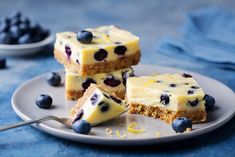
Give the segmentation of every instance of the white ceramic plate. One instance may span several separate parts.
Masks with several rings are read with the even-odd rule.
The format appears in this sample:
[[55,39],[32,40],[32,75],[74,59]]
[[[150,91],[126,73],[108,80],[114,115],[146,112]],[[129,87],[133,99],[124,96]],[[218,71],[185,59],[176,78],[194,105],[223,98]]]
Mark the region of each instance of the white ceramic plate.
[[44,47],[53,42],[55,36],[51,35],[42,41],[35,43],[26,44],[16,45],[10,45],[0,44],[0,55],[9,56],[19,56],[33,54],[43,49]]
[[[207,93],[213,96],[216,100],[216,109],[208,114],[208,122],[193,125],[193,131],[180,134],[176,134],[172,129],[170,124],[167,124],[160,120],[138,115],[134,115],[128,114],[122,115],[119,119],[110,121],[102,125],[92,128],[91,135],[82,135],[74,133],[71,129],[66,128],[60,124],[54,121],[49,121],[33,126],[43,131],[58,137],[75,141],[94,144],[109,145],[142,145],[147,144],[169,142],[193,137],[210,132],[221,126],[233,117],[235,110],[235,99],[233,91],[223,84],[215,80],[199,74],[192,72],[159,66],[143,65],[138,65],[140,66],[134,67],[136,75],[149,75],[157,72],[164,73],[184,73],[184,72],[192,74],[196,78],[200,85],[205,91]],[[12,98],[12,106],[17,115],[24,120],[28,120],[48,115],[54,115],[64,117],[68,116],[69,110],[76,102],[72,101],[66,101],[64,98],[64,87],[52,87],[47,84],[46,79],[46,75],[44,74],[26,82],[16,90]],[[54,103],[54,108],[47,110],[39,109],[34,103],[35,97],[41,93],[46,93],[52,96]],[[146,133],[139,134],[127,133],[127,138],[120,138],[116,136],[116,130],[118,130],[122,133],[127,130],[127,125],[132,123],[137,122],[138,126],[144,129]],[[107,128],[111,128],[115,134],[112,137],[104,131]],[[156,137],[156,132],[160,132],[160,137]],[[60,70],[61,75],[64,75],[63,70]]]

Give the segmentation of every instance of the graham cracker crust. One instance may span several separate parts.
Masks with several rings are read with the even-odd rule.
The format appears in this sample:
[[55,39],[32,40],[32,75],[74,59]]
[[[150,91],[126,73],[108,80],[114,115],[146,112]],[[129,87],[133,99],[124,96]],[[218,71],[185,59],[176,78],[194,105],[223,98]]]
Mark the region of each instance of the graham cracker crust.
[[76,73],[78,73],[83,76],[89,75],[93,75],[97,73],[107,73],[112,71],[121,69],[128,68],[133,65],[137,65],[140,60],[141,54],[139,49],[136,53],[135,53],[131,55],[121,57],[114,61],[105,62],[101,62],[93,64],[87,65],[81,65],[71,60],[68,60],[66,55],[64,55],[58,50],[54,49],[54,55],[58,62],[59,62],[72,71]]
[[139,114],[155,118],[160,118],[160,119],[165,121],[166,123],[170,123],[175,119],[179,117],[185,117],[191,119],[193,123],[201,122],[206,121],[206,112],[203,110],[197,110],[189,112],[190,111],[180,111],[174,112],[176,111],[170,111],[164,108],[159,107],[155,106],[148,106],[141,104],[128,104],[130,105],[130,109],[129,112],[133,114]]
[[[69,100],[75,100],[73,101],[77,100],[83,96],[84,92],[80,90],[81,91],[70,90],[66,90],[66,95],[65,95],[68,101]],[[125,91],[120,92],[122,91],[120,91],[114,92],[115,95],[120,98],[123,99],[125,98]]]

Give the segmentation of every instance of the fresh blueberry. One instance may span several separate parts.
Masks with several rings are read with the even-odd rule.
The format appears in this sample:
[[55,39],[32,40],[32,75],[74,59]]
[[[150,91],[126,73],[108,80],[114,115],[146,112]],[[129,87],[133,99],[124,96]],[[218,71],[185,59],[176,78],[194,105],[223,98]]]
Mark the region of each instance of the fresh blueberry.
[[90,123],[84,120],[78,120],[74,122],[72,126],[73,130],[77,133],[82,134],[87,134],[91,131],[92,127]]
[[2,69],[6,68],[6,58],[2,57],[0,57],[0,69]]
[[0,22],[2,23],[6,23],[9,27],[10,24],[10,22],[11,20],[7,17],[3,17]]
[[104,80],[104,84],[108,85],[106,86],[117,87],[120,83],[121,85],[121,81],[120,80],[115,78],[114,76],[110,75]]
[[99,51],[97,51],[94,55],[95,60],[100,61],[104,60],[107,56],[108,54],[108,52],[107,51],[103,49],[99,49]]
[[9,32],[10,30],[10,32],[13,38],[14,37],[16,39],[17,39],[24,33],[22,31],[18,26],[14,25],[15,26],[11,26]]
[[114,52],[115,54],[123,56],[127,50],[128,49],[124,46],[120,46],[122,45],[118,46],[114,49]]
[[92,105],[93,105],[97,102],[98,98],[98,94],[95,93],[95,95],[94,93],[90,99]]
[[48,83],[52,86],[59,86],[61,82],[61,77],[58,73],[54,72],[50,72],[52,73],[48,73],[47,78],[46,78]]
[[180,117],[180,118],[175,119],[172,124],[172,128],[176,131],[174,132],[179,133],[177,132],[182,133],[187,130],[187,128],[193,129],[192,128],[192,123],[190,119],[184,117]]
[[120,104],[122,101],[122,100],[112,95],[110,95],[110,98],[114,100],[115,102]]
[[38,96],[37,97],[35,102],[38,107],[43,109],[47,109],[51,108],[52,104],[53,101],[51,96],[47,94],[42,94]]
[[23,14],[19,11],[14,11],[11,15],[10,17],[13,19],[13,18],[17,18],[20,19],[22,15]]
[[77,40],[81,42],[82,43],[87,44],[91,43],[93,36],[93,35],[90,31],[84,30],[80,30],[82,31],[77,32]]
[[213,109],[215,105],[215,99],[211,96],[207,94],[204,96],[205,103],[206,111],[210,111],[213,110]]
[[12,40],[13,40],[12,35],[11,37],[10,33],[6,33],[2,32],[4,33],[0,33],[0,44],[11,44]]
[[169,96],[165,94],[164,94],[160,96],[160,102],[164,105],[165,105],[169,104],[170,100]]
[[20,22],[21,20],[21,23],[26,25],[28,28],[30,25],[30,20],[26,17],[21,17]]
[[198,99],[196,99],[192,101],[188,101],[188,105],[190,105],[192,107],[198,106],[196,105],[199,103]]
[[11,27],[12,26],[17,25],[19,25],[21,22],[19,18],[12,18],[10,22]]
[[0,32],[8,32],[9,28],[9,24],[8,24],[5,22],[1,22],[0,25]]
[[182,76],[184,76],[182,77],[188,78],[192,77],[192,75],[185,73],[184,72]]
[[87,78],[82,84],[82,86],[84,90],[85,91],[90,85],[92,83],[96,84],[95,80],[91,79],[92,78]]
[[84,110],[82,108],[78,113],[76,117],[73,122],[74,123],[76,121],[81,119],[84,113]]
[[25,44],[32,43],[31,37],[30,34],[26,34],[22,36],[18,39],[18,43],[21,44]]
[[100,102],[99,104],[101,112],[107,112],[109,109],[109,104],[104,102]]

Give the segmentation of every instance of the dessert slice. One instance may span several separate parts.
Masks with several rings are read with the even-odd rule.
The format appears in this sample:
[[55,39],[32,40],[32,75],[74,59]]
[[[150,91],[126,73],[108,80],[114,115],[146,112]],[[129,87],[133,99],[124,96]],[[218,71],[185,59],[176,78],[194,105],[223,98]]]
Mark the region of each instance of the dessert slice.
[[190,119],[194,122],[200,122],[206,120],[206,116],[204,96],[205,95],[203,91],[195,80],[191,75],[187,74],[160,74],[162,75],[150,76],[135,77],[127,79],[127,87],[126,92],[128,104],[130,105],[130,113],[142,114],[156,118],[159,118],[168,122],[172,122],[175,118],[182,117],[186,117]]
[[56,34],[56,40],[54,48],[54,53],[55,57],[59,62],[63,64],[68,68],[77,73],[81,75],[92,75],[98,73],[111,72],[111,71],[130,67],[132,65],[136,65],[140,59],[140,55],[139,38],[127,31],[111,25],[112,26],[106,26],[95,28],[90,28],[85,30],[92,33],[93,37],[91,43],[85,44],[77,39],[78,34],[74,32],[64,32]]
[[81,76],[78,74],[73,72],[68,69],[66,69],[66,76],[65,80],[66,80],[65,84],[66,92],[66,98],[69,100],[76,100],[82,96],[84,92],[90,85],[92,83],[98,84],[108,91],[112,93],[114,93],[120,98],[124,99],[125,95],[126,85],[126,79],[130,77],[134,76],[134,72],[132,68],[128,68],[106,73],[101,73],[93,75],[85,76]]
[[89,88],[87,89],[82,98],[79,99],[76,105],[72,108],[71,113],[70,115],[73,122],[80,119],[85,120],[93,125],[96,125],[106,121],[114,118],[120,115],[126,111],[125,104],[123,101],[111,93],[104,90],[98,86],[94,84],[91,84]]

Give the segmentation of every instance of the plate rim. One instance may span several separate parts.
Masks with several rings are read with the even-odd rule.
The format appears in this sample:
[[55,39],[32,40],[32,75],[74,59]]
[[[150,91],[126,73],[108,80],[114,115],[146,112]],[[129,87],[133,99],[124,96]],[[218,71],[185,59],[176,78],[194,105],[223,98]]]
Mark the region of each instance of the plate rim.
[[[197,130],[195,130],[191,132],[178,135],[178,134],[167,136],[159,137],[155,137],[131,139],[124,139],[109,137],[90,136],[90,135],[73,134],[69,132],[51,127],[43,123],[31,125],[34,127],[51,135],[61,138],[78,142],[93,144],[120,146],[121,145],[135,145],[150,144],[161,143],[172,142],[186,139],[195,137],[204,134],[208,133],[220,127],[229,121],[235,114],[235,108],[233,111],[227,112],[231,114],[222,116],[220,120],[213,123],[209,126],[207,126]],[[15,98],[20,89],[29,83],[34,81],[46,75],[46,73],[43,73],[29,80],[28,80],[19,86],[14,92],[11,99],[11,105],[14,111],[21,119],[26,120],[30,120],[30,117],[20,112],[20,111],[17,107],[17,103],[15,102]],[[226,85],[219,81],[213,78],[203,75],[199,73],[183,69],[169,67],[165,66],[146,64],[140,64],[137,66],[149,66],[167,69],[170,69],[174,71],[180,71],[192,73],[210,80],[216,81],[216,83],[223,85],[226,89],[233,93],[233,90]],[[54,71],[61,71],[61,69],[57,70]],[[234,101],[235,103],[235,99],[234,97]],[[89,141],[92,140],[92,142]]]

